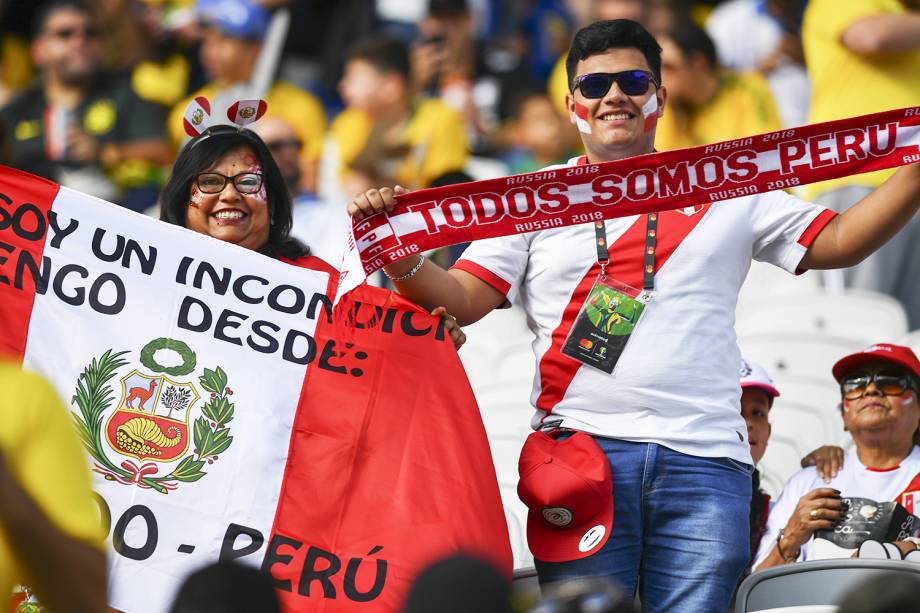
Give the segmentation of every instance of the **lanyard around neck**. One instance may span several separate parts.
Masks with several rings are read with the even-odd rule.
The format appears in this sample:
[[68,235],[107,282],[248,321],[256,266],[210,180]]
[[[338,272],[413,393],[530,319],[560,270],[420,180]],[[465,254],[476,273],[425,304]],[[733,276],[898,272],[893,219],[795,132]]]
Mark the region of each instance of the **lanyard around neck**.
[[[646,226],[643,271],[643,289],[648,292],[654,291],[655,254],[657,243],[657,233],[658,213],[649,213],[646,217]],[[596,221],[595,226],[597,261],[600,266],[602,279],[606,274],[606,269],[609,259],[605,221]]]

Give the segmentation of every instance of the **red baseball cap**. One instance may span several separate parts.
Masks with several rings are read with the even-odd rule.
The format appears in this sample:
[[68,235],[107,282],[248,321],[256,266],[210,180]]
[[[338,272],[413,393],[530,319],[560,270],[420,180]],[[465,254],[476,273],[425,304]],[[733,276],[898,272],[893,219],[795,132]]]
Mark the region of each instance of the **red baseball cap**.
[[607,541],[611,533],[613,520],[613,488],[611,467],[606,455],[591,436],[583,432],[576,432],[570,437],[560,440],[542,431],[536,431],[529,436],[522,450],[519,465],[518,495],[529,509],[527,530],[528,542],[533,555],[539,560],[551,562],[563,562],[587,557],[598,551]]
[[904,368],[920,381],[920,361],[911,348],[904,346],[882,343],[872,345],[861,351],[847,356],[836,362],[832,369],[833,376],[838,382],[849,372],[867,363],[881,361],[889,362]]

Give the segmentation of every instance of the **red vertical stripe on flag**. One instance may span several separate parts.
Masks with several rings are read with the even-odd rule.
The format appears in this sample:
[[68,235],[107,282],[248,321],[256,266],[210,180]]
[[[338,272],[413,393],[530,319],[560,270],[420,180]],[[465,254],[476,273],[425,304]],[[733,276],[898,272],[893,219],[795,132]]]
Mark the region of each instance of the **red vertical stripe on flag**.
[[[561,349],[579,311],[599,275],[599,265],[595,262],[575,290],[564,312],[560,325],[552,332],[552,344],[539,362],[541,391],[536,403],[537,408],[550,413],[561,400],[582,364],[562,354]],[[642,267],[644,258],[646,219],[644,215],[638,218],[617,241],[610,245],[608,252],[610,261],[607,267],[607,275],[634,288],[641,288],[643,281]],[[659,214],[655,269],[656,274],[681,243],[704,217],[712,205],[706,203],[699,212],[689,215],[676,211],[668,211]]]
[[[42,269],[42,259],[48,228],[49,213],[60,185],[15,169],[0,166],[0,354],[20,361],[24,354],[30,319],[36,291],[33,268]],[[42,294],[45,288],[37,290]]]
[[[399,610],[415,576],[428,564],[446,555],[466,551],[490,561],[510,577],[512,558],[506,521],[486,435],[474,398],[457,355],[439,320],[391,292],[363,285],[356,290],[351,305],[359,309],[349,340],[336,339],[336,326],[320,318],[315,334],[317,358],[309,366],[295,419],[282,488],[263,568],[271,573],[285,612],[315,611],[326,613]],[[439,377],[418,377],[429,369]]]

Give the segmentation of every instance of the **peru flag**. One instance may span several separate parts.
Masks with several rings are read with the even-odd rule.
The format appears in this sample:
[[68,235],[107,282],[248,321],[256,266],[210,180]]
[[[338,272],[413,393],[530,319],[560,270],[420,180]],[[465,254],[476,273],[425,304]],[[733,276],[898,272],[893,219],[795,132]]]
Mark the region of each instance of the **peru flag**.
[[228,119],[233,123],[239,126],[245,126],[256,121],[263,116],[267,109],[266,101],[259,99],[254,100],[241,100],[234,103],[230,106],[227,112]]
[[581,133],[587,134],[591,134],[592,132],[589,122],[590,111],[586,106],[581,104],[576,101],[574,104],[576,126]]
[[658,104],[657,95],[653,93],[647,101],[642,105],[643,122],[644,132],[648,133],[649,132],[656,127],[658,118]]
[[196,568],[219,559],[235,559],[270,571],[286,611],[373,611],[398,609],[414,576],[430,561],[460,550],[478,552],[510,575],[511,557],[506,524],[484,429],[462,367],[440,321],[383,289],[364,288],[352,295],[352,325],[342,341],[329,319],[336,272],[314,257],[286,263],[149,218],[12,169],[0,167],[0,353],[48,376],[71,410],[107,514],[111,606],[129,613],[166,611],[181,580]]
[[187,135],[193,138],[198,136],[209,127],[211,120],[210,114],[211,110],[209,101],[204,96],[198,96],[193,99],[185,109],[183,117],[183,127]]

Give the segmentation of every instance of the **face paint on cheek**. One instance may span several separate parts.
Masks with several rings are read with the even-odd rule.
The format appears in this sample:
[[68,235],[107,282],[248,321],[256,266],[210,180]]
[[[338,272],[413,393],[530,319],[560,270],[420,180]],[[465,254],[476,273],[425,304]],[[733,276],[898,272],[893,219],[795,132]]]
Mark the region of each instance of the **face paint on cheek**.
[[658,117],[658,104],[657,95],[653,94],[646,103],[642,106],[642,110],[644,121],[644,132],[647,133],[654,129],[657,123]]
[[590,125],[588,121],[590,114],[589,108],[577,102],[574,102],[575,118],[576,124],[579,131],[584,134],[591,134],[592,132]]
[[191,195],[189,205],[190,206],[197,208],[199,207],[202,199],[202,195],[198,190],[197,186],[193,186]]
[[[267,201],[267,193],[264,178],[263,168],[257,163],[259,162],[252,157],[252,163],[245,172],[259,174],[263,176],[262,184],[258,192],[252,194],[255,198],[259,198],[263,201]],[[247,163],[249,163],[251,156],[247,156]]]

